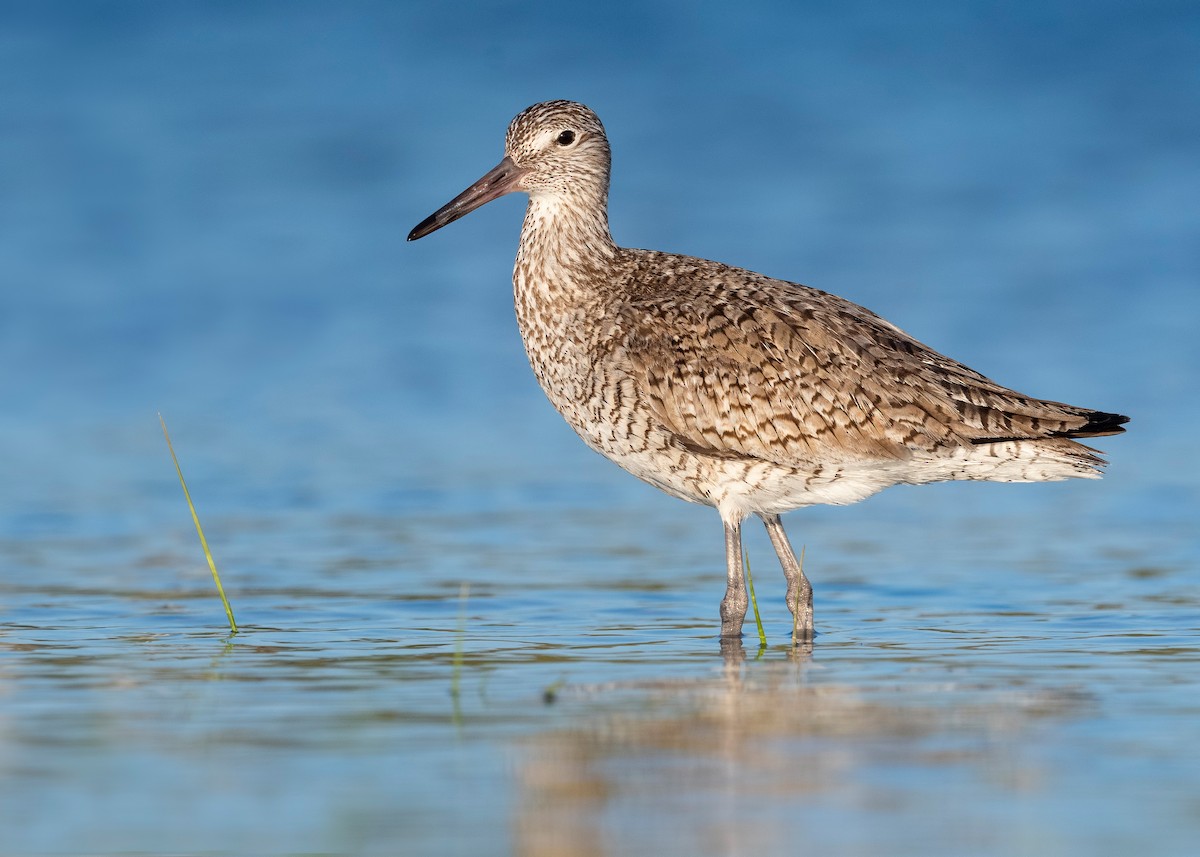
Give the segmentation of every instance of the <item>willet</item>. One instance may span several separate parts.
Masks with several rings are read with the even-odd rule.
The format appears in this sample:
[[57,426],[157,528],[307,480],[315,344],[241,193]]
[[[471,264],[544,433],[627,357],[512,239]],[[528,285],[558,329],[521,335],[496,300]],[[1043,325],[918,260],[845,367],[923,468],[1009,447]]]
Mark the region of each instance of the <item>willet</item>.
[[616,246],[609,231],[607,211],[611,156],[603,125],[590,108],[566,100],[531,105],[508,126],[505,156],[496,167],[412,230],[407,240],[420,239],[501,195],[520,190],[529,195],[513,276],[516,314],[529,361],[546,395],[586,444],[636,476],[678,498],[716,507],[724,524],[728,586],[721,604],[721,638],[739,638],[747,609],[740,525],[752,513],[762,518],[787,580],[787,601],[801,638],[813,633],[812,591],[781,524],[780,514],[809,504],[851,504],[892,485],[957,480],[1032,482],[1099,477],[1105,461],[1075,439],[1121,433],[1124,416],[1021,395],[934,351],[874,313],[832,294],[708,260]]

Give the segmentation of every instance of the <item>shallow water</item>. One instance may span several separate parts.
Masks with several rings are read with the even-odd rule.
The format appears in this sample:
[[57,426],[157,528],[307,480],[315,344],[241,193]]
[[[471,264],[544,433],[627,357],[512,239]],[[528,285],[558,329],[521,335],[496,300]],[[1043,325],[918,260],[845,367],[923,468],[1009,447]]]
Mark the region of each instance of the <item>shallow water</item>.
[[[226,579],[244,629],[235,637],[224,636],[208,579],[185,533],[145,554],[125,539],[6,543],[4,601],[3,827],[22,852],[439,853],[788,853],[801,844],[837,853],[1129,853],[1152,831],[1154,853],[1187,853],[1200,825],[1196,801],[1200,587],[1179,554],[1161,566],[1122,549],[1119,535],[1096,547],[1018,520],[1010,534],[971,530],[954,551],[975,556],[971,564],[903,537],[903,522],[871,535],[843,532],[809,560],[817,586],[821,634],[810,650],[792,648],[777,573],[762,561],[757,586],[770,636],[764,651],[749,634],[742,650],[722,653],[713,635],[720,569],[661,547],[715,540],[708,516],[660,512],[648,501],[640,528],[628,517],[570,516],[533,550],[543,516],[512,514],[497,520],[364,518],[303,521],[300,546],[287,527],[266,521],[227,535]],[[494,543],[500,528],[515,534],[505,556]],[[267,544],[292,548],[265,561]]]
[[[1200,480],[1190,465],[1200,372],[1197,338],[1197,19],[1183,7],[1046,4],[988,12],[959,4],[798,6],[629,5],[582,12],[549,5],[420,8],[386,4],[117,5],[10,8],[0,38],[5,133],[0,136],[0,359],[6,477],[0,509],[0,854],[788,854],[1191,854],[1200,831]],[[763,532],[746,535],[769,643],[722,651],[715,636],[724,573],[716,513],[662,497],[587,451],[546,404],[523,359],[507,286],[521,203],[504,200],[413,246],[406,230],[493,164],[511,114],[545,97],[578,97],[601,112],[616,148],[612,219],[619,241],[703,255],[808,282],[865,303],[941,350],[1030,393],[1133,414],[1129,435],[1099,442],[1113,462],[1105,481],[1037,486],[950,485],[893,490],[850,509],[804,509],[786,521],[816,588],[819,636],[810,648],[792,648],[781,577]],[[242,630],[230,638],[154,415],[164,412]]]

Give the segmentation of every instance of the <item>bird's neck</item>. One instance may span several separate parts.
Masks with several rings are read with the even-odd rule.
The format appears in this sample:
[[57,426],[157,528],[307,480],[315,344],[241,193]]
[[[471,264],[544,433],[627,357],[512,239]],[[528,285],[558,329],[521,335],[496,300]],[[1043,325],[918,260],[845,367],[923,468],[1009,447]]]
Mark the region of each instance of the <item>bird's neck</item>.
[[535,301],[576,302],[586,299],[588,284],[603,280],[603,273],[612,263],[617,251],[609,230],[607,214],[607,193],[599,192],[588,198],[586,192],[577,190],[571,194],[537,194],[531,196],[525,215],[514,273],[514,284],[519,294],[523,292]]
[[587,341],[593,339],[611,292],[612,274],[617,253],[608,228],[605,201],[602,197],[584,205],[578,198],[532,194],[527,209],[513,275],[515,313],[526,352],[537,379],[552,403],[581,432],[578,416],[574,416],[579,367],[589,361]]

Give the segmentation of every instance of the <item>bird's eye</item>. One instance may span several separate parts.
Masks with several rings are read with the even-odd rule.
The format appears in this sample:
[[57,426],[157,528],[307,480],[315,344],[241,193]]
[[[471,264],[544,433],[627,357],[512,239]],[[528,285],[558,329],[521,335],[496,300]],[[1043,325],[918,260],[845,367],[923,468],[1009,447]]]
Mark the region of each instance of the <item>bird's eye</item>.
[[570,130],[565,130],[558,135],[556,142],[561,146],[565,147],[570,145],[574,142],[576,137],[574,132]]

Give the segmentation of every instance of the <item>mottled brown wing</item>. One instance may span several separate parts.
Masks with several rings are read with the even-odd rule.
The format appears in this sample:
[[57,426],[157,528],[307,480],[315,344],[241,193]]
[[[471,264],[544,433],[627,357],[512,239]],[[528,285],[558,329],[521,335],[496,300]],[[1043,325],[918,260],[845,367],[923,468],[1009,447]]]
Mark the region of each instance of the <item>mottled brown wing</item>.
[[[853,456],[869,459],[903,459],[918,451],[1003,439],[1065,436],[1087,423],[1086,410],[1024,397],[935,352],[869,311],[824,292],[762,277],[746,285],[747,271],[706,282],[691,276],[697,287],[682,295],[677,282],[665,302],[651,291],[627,303],[621,325],[627,368],[657,418],[685,447],[715,455],[749,456],[787,464]],[[720,281],[739,281],[732,289]]]

